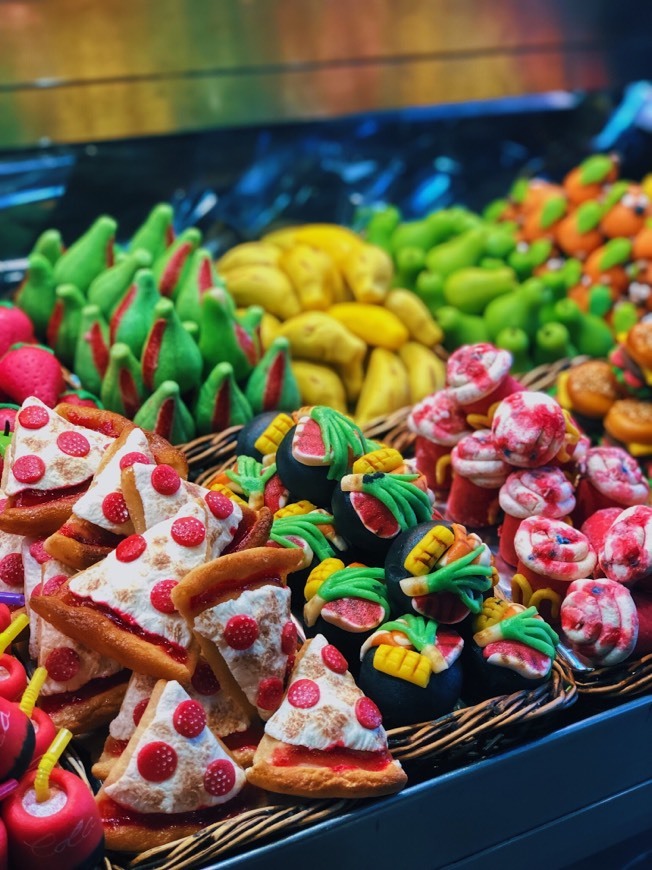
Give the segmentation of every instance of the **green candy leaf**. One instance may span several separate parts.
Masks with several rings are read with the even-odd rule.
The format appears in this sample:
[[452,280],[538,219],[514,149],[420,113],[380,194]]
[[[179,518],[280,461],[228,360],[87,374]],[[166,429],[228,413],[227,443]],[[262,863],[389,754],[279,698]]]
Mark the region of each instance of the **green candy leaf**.
[[432,510],[429,498],[424,491],[413,485],[413,481],[419,477],[415,474],[385,474],[381,472],[363,475],[362,491],[378,499],[392,513],[402,532],[422,522],[426,522],[431,518]]
[[544,229],[548,229],[565,215],[567,210],[567,201],[565,197],[561,196],[556,196],[547,200],[542,210],[540,221],[540,226]]
[[606,212],[619,202],[628,190],[630,185],[625,181],[618,181],[611,186],[604,200],[604,208]]
[[330,464],[328,475],[328,480],[339,479],[347,472],[350,463],[364,454],[366,450],[366,440],[359,426],[339,412],[324,406],[316,406],[310,413],[311,418],[319,425],[325,449],[325,457]]
[[606,271],[611,268],[617,265],[621,265],[630,259],[632,250],[632,243],[629,239],[621,238],[615,238],[606,243],[603,253],[599,261],[599,267],[602,271]]
[[334,557],[335,553],[325,535],[317,526],[322,525],[331,525],[334,520],[333,516],[314,511],[308,514],[278,518],[273,521],[270,536],[271,540],[286,548],[298,548],[298,544],[292,538],[298,538],[306,542],[320,562],[328,558]]
[[323,600],[329,602],[346,598],[361,598],[383,606],[386,616],[390,611],[388,592],[385,583],[385,569],[369,567],[347,567],[330,575],[319,587],[316,594]]
[[267,483],[276,471],[276,465],[272,464],[266,467],[252,457],[240,455],[238,458],[235,469],[226,471],[227,477],[239,486],[243,493],[248,497],[255,493],[258,494],[263,493]]
[[378,631],[396,631],[400,632],[406,636],[415,650],[421,652],[425,647],[435,645],[438,625],[435,621],[421,616],[417,616],[410,614],[406,614],[395,620],[388,621],[380,626]]
[[485,549],[485,544],[479,546],[465,556],[439,568],[421,579],[426,581],[429,593],[447,591],[457,595],[463,604],[473,613],[479,613],[482,608],[482,602],[471,593],[483,593],[491,587],[491,577],[494,569],[489,565],[471,564]]
[[612,159],[605,155],[594,155],[584,160],[580,167],[580,180],[583,185],[588,185],[602,182],[609,174],[613,166]]
[[593,201],[589,201],[584,203],[578,207],[576,214],[577,224],[578,231],[582,234],[588,233],[597,227],[604,213],[604,208],[599,204]]
[[518,204],[522,204],[526,196],[529,184],[529,179],[521,178],[515,181],[512,186],[509,193],[509,198],[514,202]]
[[555,658],[556,648],[559,643],[559,637],[550,625],[543,620],[537,617],[537,611],[535,607],[531,607],[523,611],[507,618],[499,623],[503,639],[522,643],[539,652],[551,659]]

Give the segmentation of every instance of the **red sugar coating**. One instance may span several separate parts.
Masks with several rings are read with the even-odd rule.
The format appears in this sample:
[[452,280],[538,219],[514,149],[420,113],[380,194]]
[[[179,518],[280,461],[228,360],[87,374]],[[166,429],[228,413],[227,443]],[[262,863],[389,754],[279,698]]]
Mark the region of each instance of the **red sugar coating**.
[[226,759],[218,759],[209,764],[204,775],[204,788],[209,794],[217,797],[226,795],[233,789],[236,779],[235,769],[233,763]]
[[41,565],[46,563],[51,557],[45,550],[43,540],[38,540],[31,544],[29,548],[30,555]]
[[133,711],[133,720],[135,725],[138,726],[147,707],[149,702],[149,698],[145,698],[147,699],[143,699],[136,704]]
[[154,609],[165,614],[171,614],[177,612],[172,600],[171,595],[172,590],[178,585],[178,581],[171,579],[166,579],[158,582],[153,586],[150,592],[150,601]]
[[174,521],[171,527],[171,537],[179,546],[190,547],[198,546],[205,540],[206,534],[206,527],[201,521],[193,517],[183,517]]
[[25,428],[34,430],[39,429],[46,425],[49,421],[49,415],[48,411],[40,406],[32,405],[21,410],[18,414],[18,422]]
[[296,681],[290,686],[287,697],[288,702],[296,708],[303,709],[309,709],[316,705],[320,699],[320,693],[319,686],[313,681],[309,679],[302,679]]
[[321,651],[322,660],[327,667],[334,672],[340,674],[344,674],[348,669],[348,663],[346,659],[338,649],[334,646],[329,644],[323,647]]
[[220,683],[207,662],[203,661],[199,661],[192,676],[191,681],[192,686],[197,693],[206,696],[217,694],[221,689]]
[[41,594],[46,596],[54,594],[61,588],[68,578],[65,574],[58,574],[51,577],[42,585]]
[[108,493],[102,501],[102,512],[105,518],[110,522],[114,524],[119,525],[126,523],[129,519],[129,512],[124,498],[122,494],[118,492]]
[[283,697],[284,689],[283,681],[277,677],[269,677],[262,680],[259,685],[256,701],[256,706],[264,710],[276,710],[280,705]]
[[146,464],[148,465],[152,464],[151,460],[143,453],[134,451],[126,454],[120,459],[119,466],[122,471],[136,463]]
[[245,650],[252,646],[258,637],[259,630],[257,621],[252,617],[246,614],[239,614],[230,618],[226,624],[224,630],[224,638],[230,647],[237,650]]
[[194,700],[187,700],[180,703],[175,710],[173,716],[173,725],[176,731],[182,736],[190,739],[199,736],[206,726],[206,715],[204,709],[200,703]]
[[46,658],[45,662],[45,666],[51,679],[57,682],[66,682],[72,679],[79,671],[81,663],[78,653],[73,649],[69,647],[61,647],[50,652]]
[[68,431],[60,434],[57,439],[57,447],[64,453],[73,457],[84,457],[88,455],[91,449],[89,440],[81,433],[72,431]]
[[179,489],[181,485],[181,478],[174,468],[168,465],[158,465],[152,470],[151,480],[153,488],[160,494],[167,496],[174,495]]
[[138,558],[145,552],[147,545],[145,539],[139,535],[135,534],[128,537],[119,543],[115,551],[117,560],[123,562],[131,562]]
[[178,760],[176,752],[173,747],[162,741],[157,741],[146,745],[138,752],[137,763],[139,772],[144,779],[153,782],[162,782],[170,778],[175,772]]
[[370,730],[374,730],[382,725],[382,716],[377,706],[370,698],[362,697],[356,702],[355,709],[356,718],[363,727]]
[[291,621],[287,621],[283,627],[281,635],[281,649],[284,654],[289,655],[296,652],[297,642],[297,630],[295,624]]
[[20,588],[24,585],[24,573],[22,557],[20,553],[11,553],[0,559],[0,581],[4,582],[8,586]]
[[234,508],[234,504],[231,499],[221,493],[214,491],[209,491],[205,497],[205,501],[212,514],[218,519],[225,519],[233,513]]
[[38,456],[32,454],[23,456],[17,459],[14,464],[12,470],[14,476],[20,483],[31,484],[38,482],[45,474],[45,465],[42,459]]

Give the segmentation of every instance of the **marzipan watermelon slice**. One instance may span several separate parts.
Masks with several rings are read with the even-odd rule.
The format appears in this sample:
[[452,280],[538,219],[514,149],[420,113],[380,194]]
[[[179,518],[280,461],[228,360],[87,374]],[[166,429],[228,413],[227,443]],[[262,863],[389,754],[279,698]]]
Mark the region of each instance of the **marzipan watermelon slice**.
[[365,528],[378,537],[388,539],[395,537],[400,531],[400,526],[390,510],[376,497],[366,493],[356,492],[350,492],[351,504]]
[[292,443],[292,453],[295,459],[303,464],[313,466],[325,466],[329,464],[326,454],[326,448],[322,438],[321,429],[317,422],[309,417],[301,419],[297,424]]
[[516,641],[498,641],[487,645],[483,650],[483,656],[491,664],[507,668],[529,678],[545,677],[549,673],[551,666],[550,658],[528,646]]
[[373,631],[386,619],[385,609],[379,604],[362,598],[352,597],[339,599],[328,603],[322,607],[321,616],[328,622],[346,631],[357,633]]

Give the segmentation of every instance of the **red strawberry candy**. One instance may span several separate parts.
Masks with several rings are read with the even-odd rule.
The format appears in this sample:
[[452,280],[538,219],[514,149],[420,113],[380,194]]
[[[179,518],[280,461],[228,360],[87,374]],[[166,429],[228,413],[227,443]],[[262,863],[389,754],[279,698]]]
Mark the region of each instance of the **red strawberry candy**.
[[79,406],[86,407],[102,408],[103,407],[99,399],[90,392],[83,390],[73,391],[75,390],[69,390],[62,393],[58,401]]
[[7,303],[0,304],[0,355],[4,354],[13,344],[20,342],[25,342],[29,343],[34,341],[33,325],[29,317],[20,309]]
[[41,346],[23,344],[12,347],[0,359],[0,383],[4,392],[16,403],[21,404],[28,397],[35,396],[50,407],[54,407],[64,387],[64,381],[61,366],[52,352]]
[[13,432],[15,428],[15,421],[19,406],[11,404],[4,403],[0,405],[0,434],[3,434],[7,425],[9,426],[8,431]]

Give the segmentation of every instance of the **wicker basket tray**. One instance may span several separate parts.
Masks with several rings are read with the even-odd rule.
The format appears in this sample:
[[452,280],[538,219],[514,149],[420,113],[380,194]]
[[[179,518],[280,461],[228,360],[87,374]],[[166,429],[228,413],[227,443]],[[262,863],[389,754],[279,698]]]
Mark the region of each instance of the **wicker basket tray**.
[[605,700],[628,699],[652,690],[652,653],[639,659],[627,661],[615,666],[592,669],[571,668],[579,696],[587,696],[596,700]]

